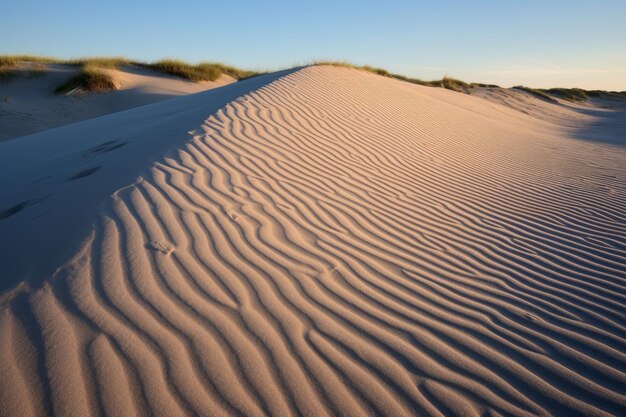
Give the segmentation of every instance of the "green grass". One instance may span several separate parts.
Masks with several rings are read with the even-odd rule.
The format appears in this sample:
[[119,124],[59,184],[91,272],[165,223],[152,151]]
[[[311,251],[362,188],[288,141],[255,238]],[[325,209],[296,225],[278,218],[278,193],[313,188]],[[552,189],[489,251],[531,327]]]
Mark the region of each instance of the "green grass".
[[[262,74],[261,72],[244,70],[236,67],[220,63],[210,62],[205,62],[195,65],[172,59],[162,60],[152,63],[146,63],[135,61],[122,57],[92,57],[71,59],[65,60],[47,57],[42,57],[27,55],[6,55],[0,57],[0,81],[8,80],[17,74],[15,68],[19,62],[29,62],[42,65],[41,67],[33,65],[37,74],[42,74],[45,69],[42,64],[49,63],[80,66],[81,72],[58,88],[57,91],[67,91],[67,85],[85,84],[88,80],[96,81],[94,74],[96,68],[116,69],[122,65],[135,65],[155,70],[195,82],[204,81],[215,81],[225,74],[231,76],[237,80],[241,80]],[[94,84],[103,85],[103,78],[101,74],[96,78],[101,81]],[[92,85],[91,82],[84,85]]]
[[64,83],[57,87],[54,92],[58,94],[64,94],[69,92],[78,88],[82,91],[95,92],[103,92],[115,90],[116,86],[111,76],[99,67],[92,65],[84,65],[77,74]]
[[87,58],[80,58],[67,60],[61,63],[70,65],[89,66],[103,68],[115,69],[122,65],[129,65],[133,63],[131,60],[121,57],[89,57]]
[[470,94],[470,85],[463,81],[446,76],[440,80],[430,81],[429,84],[436,87],[442,87],[451,90],[468,94]]
[[19,61],[11,56],[0,56],[0,82],[8,81],[16,75],[15,67]]
[[[44,75],[46,71],[45,63],[57,63],[62,61],[53,58],[28,55],[2,55],[0,58],[0,81],[7,81],[19,75],[24,77],[31,78]],[[29,64],[29,68],[22,70],[15,69],[20,62],[25,62]]]
[[13,78],[17,75],[17,71],[12,67],[8,66],[0,66],[0,82],[4,82],[8,81]]
[[439,80],[426,81],[416,78],[409,77],[399,74],[392,73],[384,69],[370,66],[368,65],[359,66],[343,61],[317,61],[310,65],[326,65],[342,67],[355,69],[370,72],[379,75],[419,85],[434,87],[440,87],[468,94],[470,93],[470,84],[460,80],[449,77],[445,77]]
[[[151,63],[138,62],[122,57],[92,57],[62,60],[57,58],[28,55],[0,55],[0,82],[9,80],[19,74],[31,77],[45,74],[45,64],[62,64],[79,66],[79,72],[73,77],[54,91],[59,92],[67,92],[77,87],[85,91],[108,91],[116,88],[113,81],[103,69],[114,69],[124,65],[133,65],[148,68],[195,82],[204,81],[214,81],[225,75],[241,80],[262,74],[262,72],[244,70],[217,62],[205,62],[193,65],[180,60],[166,59]],[[419,85],[444,88],[470,95],[472,87],[500,88],[496,84],[469,83],[447,76],[439,80],[427,81],[390,72],[384,69],[367,65],[360,66],[344,61],[317,61],[308,65],[327,65],[351,68]],[[557,103],[554,97],[577,102],[584,101],[590,98],[626,99],[626,92],[595,90],[585,90],[577,88],[565,88],[535,89],[523,86],[512,87],[528,92],[544,100]],[[16,66],[21,62],[28,62],[32,64],[27,71],[17,70]]]
[[559,104],[557,103],[559,102],[543,91],[538,89],[534,89],[529,87],[523,86],[515,86],[512,88],[524,91],[536,96],[537,97],[550,102]]
[[194,65],[178,60],[167,59],[148,64],[139,64],[145,67],[172,75],[192,81],[196,82],[203,81],[214,81],[218,79],[224,74],[229,75],[238,80],[252,77],[260,74],[259,72],[242,70],[233,66],[229,66],[224,64],[211,62],[205,62]]
[[182,78],[197,82],[202,81],[215,81],[223,74],[217,66],[208,64],[202,65],[192,65],[182,61],[176,60],[162,60],[145,66],[155,70]]
[[470,83],[470,88],[482,87],[483,88],[501,88],[499,85],[482,83]]
[[626,99],[626,91],[616,91],[594,90],[586,90],[586,92],[589,97],[609,99],[618,99],[622,100]]
[[4,64],[8,64],[15,65],[21,62],[42,63],[62,63],[65,61],[50,57],[37,56],[31,55],[0,55],[0,67]]
[[576,102],[580,102],[588,100],[589,96],[585,90],[577,88],[551,88],[549,89],[542,89],[542,91],[550,95],[570,101]]

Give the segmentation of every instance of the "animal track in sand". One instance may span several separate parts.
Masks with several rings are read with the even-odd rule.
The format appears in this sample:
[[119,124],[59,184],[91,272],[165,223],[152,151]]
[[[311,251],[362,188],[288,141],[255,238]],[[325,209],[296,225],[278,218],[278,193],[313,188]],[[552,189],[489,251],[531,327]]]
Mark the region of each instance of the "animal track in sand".
[[167,255],[171,254],[174,250],[174,249],[165,243],[158,241],[154,241],[146,244],[145,247],[153,250],[164,254]]
[[108,141],[101,144],[91,148],[83,152],[83,156],[89,156],[89,155],[105,153],[118,149],[126,145],[128,143],[126,142],[112,141]]
[[7,218],[19,212],[20,211],[29,204],[29,200],[28,200],[21,202],[7,209],[0,211],[0,220]]
[[89,176],[98,171],[98,170],[102,167],[98,166],[97,167],[93,167],[79,172],[70,177],[67,181],[72,181],[83,178]]

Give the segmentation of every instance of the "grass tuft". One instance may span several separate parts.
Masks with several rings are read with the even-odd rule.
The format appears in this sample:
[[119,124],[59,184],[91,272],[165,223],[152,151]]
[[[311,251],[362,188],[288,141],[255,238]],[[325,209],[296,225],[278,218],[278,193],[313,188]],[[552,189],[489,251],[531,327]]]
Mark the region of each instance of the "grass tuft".
[[311,65],[326,65],[350,68],[370,72],[379,75],[419,85],[434,87],[440,87],[467,94],[470,94],[470,84],[463,81],[446,76],[440,80],[426,81],[417,78],[413,78],[398,74],[392,73],[384,69],[370,66],[369,65],[359,66],[343,61],[317,61]]
[[482,87],[483,88],[501,88],[499,85],[482,83],[470,83],[470,88]]
[[195,82],[204,81],[214,81],[218,79],[224,74],[230,75],[234,78],[240,80],[261,74],[257,72],[242,70],[235,67],[219,63],[206,62],[194,65],[178,60],[167,59],[148,64],[141,64],[144,66],[159,71]]
[[84,65],[76,75],[55,89],[55,93],[60,94],[64,94],[77,89],[90,92],[103,92],[115,90],[117,88],[111,76],[100,68],[93,65]]
[[453,78],[447,76],[440,80],[442,87],[451,90],[464,93],[466,94],[470,94],[470,85],[463,81]]
[[536,96],[537,97],[550,102],[558,104],[558,101],[543,91],[538,89],[534,89],[529,87],[523,86],[519,85],[521,86],[515,86],[512,88],[524,91]]
[[[19,74],[31,77],[45,74],[45,64],[60,64],[80,66],[80,72],[54,91],[59,92],[68,92],[78,87],[85,91],[108,91],[116,88],[112,79],[102,68],[115,69],[122,65],[134,65],[148,68],[196,82],[201,81],[214,81],[226,74],[238,80],[249,78],[264,73],[242,70],[236,67],[214,62],[205,62],[195,65],[178,60],[168,59],[150,63],[137,62],[121,57],[94,57],[65,60],[53,58],[28,55],[0,55],[0,82],[8,80]],[[439,80],[426,81],[390,72],[384,69],[367,65],[358,66],[345,61],[317,61],[309,65],[331,65],[367,71],[378,75],[425,86],[446,88],[454,91],[470,94],[472,88],[478,87],[499,88],[496,84],[468,83],[447,76]],[[626,91],[585,90],[576,88],[535,89],[523,86],[512,87],[528,92],[549,102],[558,103],[552,96],[572,101],[583,101],[589,98],[626,99]],[[26,72],[16,69],[17,65],[23,62],[31,63]]]
[[15,67],[19,61],[12,56],[0,56],[0,82],[8,81],[16,75]]
[[102,68],[115,69],[122,65],[129,65],[133,63],[131,60],[121,57],[90,57],[84,58],[72,59],[62,62],[69,65],[75,65],[97,67]]
[[585,90],[585,91],[589,97],[598,98],[609,99],[622,100],[626,99],[626,91],[616,91],[594,90]]
[[586,101],[589,97],[586,91],[582,89],[576,88],[552,88],[550,89],[543,89],[540,90],[546,93],[569,101],[578,102]]

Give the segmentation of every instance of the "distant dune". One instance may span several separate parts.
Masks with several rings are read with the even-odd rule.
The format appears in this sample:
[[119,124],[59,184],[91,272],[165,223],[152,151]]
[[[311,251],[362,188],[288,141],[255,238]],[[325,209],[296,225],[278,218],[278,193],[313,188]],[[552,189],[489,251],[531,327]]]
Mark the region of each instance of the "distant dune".
[[102,69],[110,75],[117,88],[115,91],[93,94],[76,91],[66,94],[54,94],[55,89],[79,70],[77,65],[45,64],[45,70],[38,73],[32,73],[29,68],[32,64],[22,63],[16,71],[21,74],[8,82],[0,83],[0,141],[30,134],[40,131],[148,104],[182,95],[190,94],[221,86],[235,81],[231,76],[224,75],[216,81],[193,82],[136,66],[123,65],[116,69]]
[[523,91],[483,88],[470,95],[416,85],[349,68],[314,66],[259,76],[197,94],[171,99],[0,143],[0,416],[494,416],[626,416],[626,111],[599,102],[554,104]]

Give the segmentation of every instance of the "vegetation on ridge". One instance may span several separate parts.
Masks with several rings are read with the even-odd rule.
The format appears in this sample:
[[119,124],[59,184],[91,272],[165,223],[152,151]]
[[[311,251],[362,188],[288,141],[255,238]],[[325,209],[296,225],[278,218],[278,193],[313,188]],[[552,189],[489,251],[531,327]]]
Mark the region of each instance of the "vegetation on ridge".
[[[0,56],[0,82],[7,81],[18,75],[23,75],[30,78],[42,75],[45,73],[45,67],[42,60],[35,57],[18,55],[12,55],[10,56]],[[21,72],[16,69],[17,65],[25,59],[23,58],[33,58],[33,60],[26,61],[29,63],[27,70]]]
[[366,71],[382,76],[388,77],[415,84],[434,87],[440,87],[459,92],[469,94],[472,87],[472,85],[460,80],[449,77],[446,76],[439,80],[426,81],[416,78],[409,77],[399,74],[392,73],[384,69],[370,66],[368,65],[359,66],[343,61],[320,61],[318,62],[314,62],[313,65],[326,65],[343,67]]
[[514,86],[513,88],[527,92],[541,99],[554,103],[558,103],[559,102],[543,91],[538,89],[534,89],[529,87],[523,86],[519,85],[521,86]]
[[585,101],[589,98],[585,90],[577,88],[551,88],[549,89],[541,89],[540,91],[544,92],[553,96],[567,100],[576,102]]
[[20,62],[32,63],[31,68],[36,69],[38,73],[43,74],[46,68],[43,64],[59,64],[80,66],[79,72],[70,79],[55,89],[55,93],[65,93],[78,88],[83,91],[108,91],[116,88],[112,78],[104,69],[115,69],[123,65],[133,65],[147,68],[195,82],[204,81],[214,81],[218,79],[224,74],[231,76],[238,80],[249,78],[261,74],[261,72],[243,70],[233,66],[226,65],[221,63],[207,62],[194,65],[178,60],[162,60],[152,63],[147,63],[135,61],[122,57],[94,57],[63,60],[49,57],[40,57],[28,55],[6,55],[0,57],[0,81],[9,80],[19,72],[15,69]]
[[102,92],[115,90],[117,88],[110,74],[106,72],[99,67],[89,64],[81,67],[79,72],[67,81],[56,88],[54,92],[60,94],[64,94],[79,89],[83,91],[96,92]]
[[[136,61],[121,57],[92,57],[62,60],[56,58],[27,55],[0,55],[0,82],[8,80],[21,73],[30,77],[44,74],[46,69],[45,64],[59,64],[80,66],[79,72],[66,82],[55,89],[56,93],[65,93],[79,88],[84,91],[108,91],[116,88],[113,78],[104,69],[115,69],[122,65],[134,65],[172,75],[195,82],[217,80],[224,74],[240,80],[263,74],[262,72],[243,70],[236,67],[214,62],[205,62],[193,65],[180,60],[166,59],[150,63]],[[477,87],[492,88],[500,88],[496,84],[470,83],[446,76],[439,80],[427,81],[390,72],[384,69],[367,65],[358,66],[344,61],[317,61],[310,65],[327,65],[351,68],[419,85],[444,88],[470,95],[472,89]],[[591,98],[626,99],[626,91],[585,90],[578,88],[564,88],[536,89],[524,86],[516,86],[512,88],[525,91],[549,102],[559,103],[554,97],[575,102],[585,101]],[[18,63],[29,62],[29,67],[25,70],[17,69]]]
[[16,66],[18,61],[11,58],[13,57],[8,57],[2,56],[0,59],[0,81],[5,81],[11,78],[15,75],[14,67]]
[[238,68],[219,63],[210,62],[206,62],[195,65],[189,64],[183,61],[177,60],[167,59],[148,64],[139,64],[139,65],[196,82],[203,81],[214,81],[218,79],[224,74],[231,76],[236,79],[240,80],[261,74],[259,72],[242,70]]

